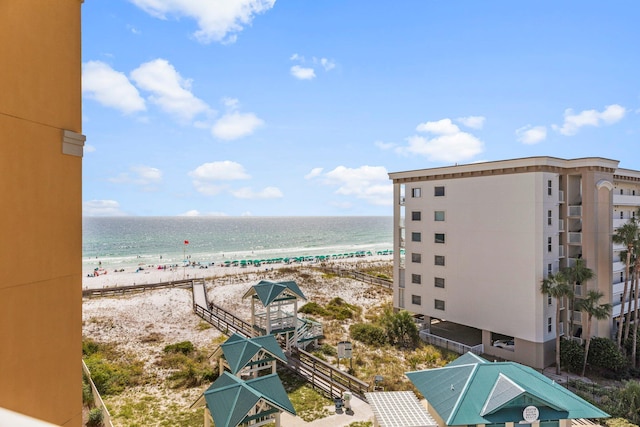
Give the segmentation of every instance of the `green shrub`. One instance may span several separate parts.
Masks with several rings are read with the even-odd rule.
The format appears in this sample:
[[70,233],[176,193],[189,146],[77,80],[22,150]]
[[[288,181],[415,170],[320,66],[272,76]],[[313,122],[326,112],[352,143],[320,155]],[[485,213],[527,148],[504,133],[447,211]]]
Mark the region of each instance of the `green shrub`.
[[100,427],[104,425],[103,422],[103,414],[101,409],[99,408],[94,408],[89,412],[88,416],[88,420],[86,424],[87,427]]
[[361,323],[350,325],[350,336],[354,339],[370,345],[379,346],[387,344],[387,335],[382,328],[374,325]]
[[99,344],[91,339],[84,339],[82,343],[82,348],[83,356],[89,356],[93,354],[98,352],[100,349],[100,344]]
[[84,374],[83,376],[82,391],[83,405],[88,406],[86,407],[92,408],[94,405],[94,400],[92,390],[90,385],[85,376]]
[[194,350],[194,344],[189,341],[184,341],[177,343],[168,345],[164,347],[163,351],[166,353],[181,353],[185,355],[191,354]]
[[561,338],[561,366],[571,372],[577,373],[581,372],[584,359],[584,349],[578,342]]
[[157,366],[174,371],[168,375],[171,388],[187,388],[199,386],[205,383],[214,381],[217,377],[209,361],[207,355],[203,352],[194,348],[191,342],[187,341],[165,346],[164,353],[155,363]]
[[116,362],[105,359],[101,353],[96,353],[84,359],[90,372],[94,383],[99,393],[104,396],[118,394],[126,388],[140,384],[143,377],[143,363],[137,360]]
[[389,310],[385,312],[382,321],[385,328],[389,343],[393,345],[400,345],[406,347],[416,346],[419,340],[419,332],[413,318],[409,312],[405,310],[394,313]]
[[588,358],[588,364],[592,367],[607,369],[617,373],[627,368],[628,364],[626,359],[623,354],[619,351],[615,342],[607,338],[595,337],[591,339]]
[[316,315],[324,317],[328,317],[329,315],[328,311],[325,308],[314,302],[309,302],[301,307],[298,311],[305,314]]
[[625,385],[624,389],[620,390],[617,401],[618,405],[617,409],[619,414],[636,425],[640,422],[640,383],[636,381],[627,381]]
[[319,353],[330,356],[337,356],[337,350],[335,347],[325,343],[321,345],[321,346],[318,350]]

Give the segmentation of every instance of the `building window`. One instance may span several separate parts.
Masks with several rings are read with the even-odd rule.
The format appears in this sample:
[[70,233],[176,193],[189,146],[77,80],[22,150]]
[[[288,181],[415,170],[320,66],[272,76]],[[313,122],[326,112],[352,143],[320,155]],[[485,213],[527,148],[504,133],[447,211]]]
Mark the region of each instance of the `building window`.
[[421,221],[421,212],[419,211],[412,211],[412,221]]
[[443,186],[437,186],[435,187],[434,188],[434,196],[439,197],[445,196],[445,187]]
[[547,250],[550,254],[552,251],[552,237],[548,237],[547,244]]
[[421,275],[419,274],[412,274],[412,283],[415,284],[421,284]]
[[412,193],[411,191],[412,197],[413,198],[420,198],[421,196],[421,188],[412,188]]
[[550,262],[547,266],[547,272],[548,274],[552,274],[553,272],[552,265]]
[[549,316],[548,321],[547,327],[548,333],[551,333],[552,329],[552,318],[550,317]]
[[419,253],[412,253],[411,258],[412,262],[415,263],[421,263],[421,254]]
[[620,219],[623,219],[623,215],[624,215],[622,211],[620,211]]
[[434,305],[435,309],[440,310],[445,310],[445,301],[436,299],[434,301]]
[[551,294],[547,294],[547,303],[549,306],[552,305],[552,299]]
[[417,295],[412,295],[412,304],[417,305],[421,305],[421,296]]
[[445,286],[445,279],[443,278],[435,277],[434,280],[434,286],[438,288],[444,288]]
[[445,242],[445,234],[443,233],[435,233],[434,238],[434,242],[437,243],[444,244]]
[[623,195],[623,189],[620,189],[620,195]]
[[440,255],[435,255],[435,265],[442,266],[446,265],[445,264],[445,257]]
[[620,272],[620,282],[624,282],[624,273],[622,272]]
[[548,220],[548,225],[551,226],[552,224],[552,214],[553,216],[552,210],[548,210],[548,216],[547,214]]
[[419,232],[413,232],[411,233],[412,241],[415,242],[421,242],[421,233]]
[[632,195],[635,196],[636,194],[635,190],[632,190]]
[[434,220],[437,221],[445,221],[445,212],[443,211],[435,211],[434,214]]
[[553,184],[552,180],[548,180],[548,186],[547,190],[548,196],[552,196],[552,188]]

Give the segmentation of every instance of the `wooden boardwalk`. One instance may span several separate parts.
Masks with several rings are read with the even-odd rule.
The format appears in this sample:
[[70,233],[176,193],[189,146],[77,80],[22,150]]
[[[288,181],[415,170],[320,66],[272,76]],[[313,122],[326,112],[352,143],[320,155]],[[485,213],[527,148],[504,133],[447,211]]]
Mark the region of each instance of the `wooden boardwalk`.
[[[364,400],[365,394],[370,388],[369,384],[336,368],[311,354],[295,347],[287,356],[288,362],[287,367],[307,381],[315,388],[321,391],[327,396],[333,398],[341,398],[344,391],[349,391]],[[204,281],[193,281],[193,307],[196,314],[226,335],[237,333],[247,338],[255,337],[257,333],[253,327],[247,322],[218,306],[208,301]]]
[[[201,279],[188,279],[159,283],[112,287],[108,288],[83,289],[83,297],[101,297],[118,296],[166,288],[191,288],[193,293],[193,309],[196,314],[226,335],[237,333],[248,338],[256,336],[257,332],[249,323],[220,307],[208,301],[206,290],[205,281]],[[350,391],[353,395],[365,400],[365,393],[370,391],[370,385],[347,373],[300,349],[295,348],[288,355],[289,362],[287,367],[310,383],[315,388],[321,391],[328,397],[337,398],[342,397],[343,391]],[[318,268],[323,271],[344,277],[348,277],[368,283],[391,288],[393,283],[388,280],[372,276],[353,270],[326,268]]]

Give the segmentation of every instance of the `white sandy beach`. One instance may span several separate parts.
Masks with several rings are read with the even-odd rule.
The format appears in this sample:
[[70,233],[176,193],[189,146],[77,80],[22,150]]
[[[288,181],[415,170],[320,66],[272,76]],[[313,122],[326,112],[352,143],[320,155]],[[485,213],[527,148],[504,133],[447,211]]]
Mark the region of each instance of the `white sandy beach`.
[[[250,273],[266,272],[274,269],[303,267],[304,266],[318,266],[322,263],[312,262],[286,264],[282,263],[264,264],[258,267],[248,265],[244,267],[238,266],[204,266],[161,268],[156,264],[143,264],[136,268],[126,268],[122,271],[105,268],[99,270],[99,275],[94,274],[94,266],[85,266],[83,270],[83,278],[82,283],[83,289],[91,289],[165,282],[187,279],[217,277]],[[374,255],[363,257],[342,258],[323,262],[322,265],[335,266],[347,268],[354,268],[354,264],[366,264],[380,262],[392,262],[392,255]]]

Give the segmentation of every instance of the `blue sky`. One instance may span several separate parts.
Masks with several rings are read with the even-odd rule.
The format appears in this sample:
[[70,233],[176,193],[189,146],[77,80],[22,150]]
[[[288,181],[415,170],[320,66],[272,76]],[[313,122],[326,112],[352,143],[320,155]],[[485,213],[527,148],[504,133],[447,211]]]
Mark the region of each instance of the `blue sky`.
[[226,215],[230,216],[349,215],[392,215],[392,188],[387,173],[464,163],[543,155],[570,158],[595,156],[621,160],[620,167],[640,170],[639,142],[640,130],[640,27],[637,23],[640,4],[635,1],[429,1],[370,2],[347,0],[302,1],[240,0],[87,0],[83,5],[83,132],[87,137],[83,168],[83,211],[85,215]]

